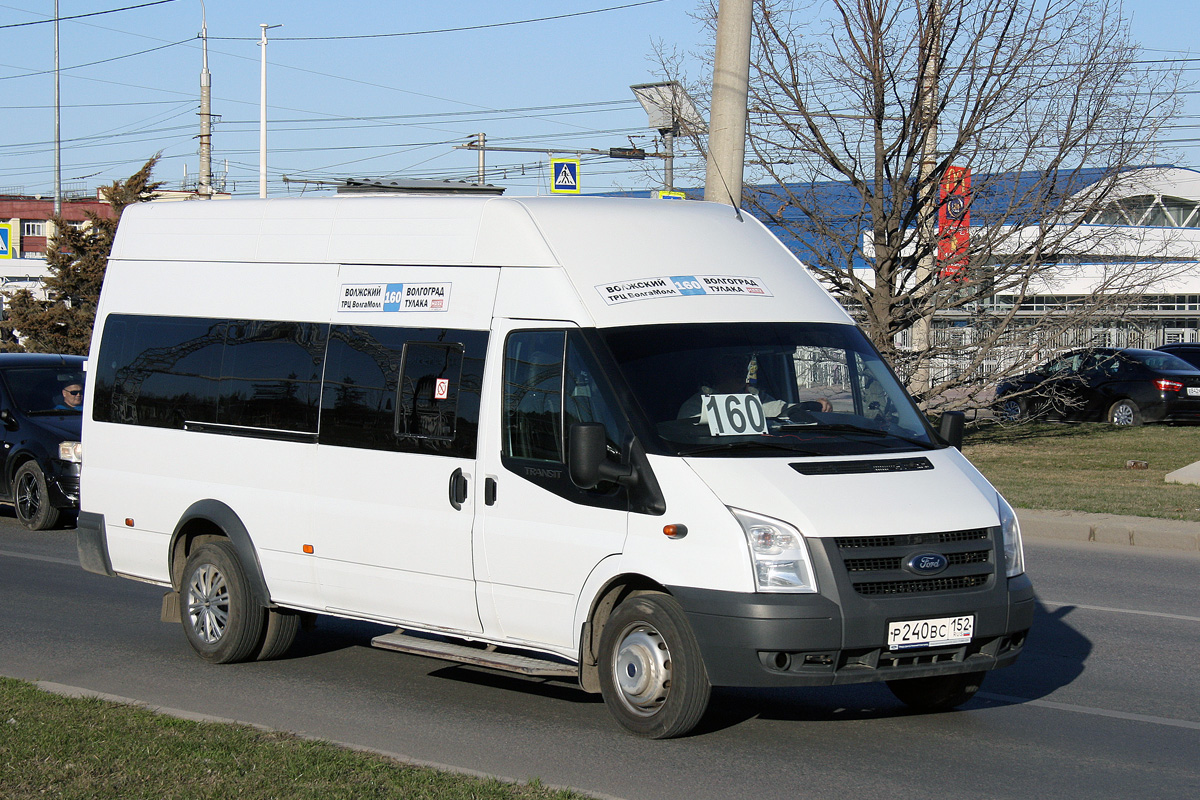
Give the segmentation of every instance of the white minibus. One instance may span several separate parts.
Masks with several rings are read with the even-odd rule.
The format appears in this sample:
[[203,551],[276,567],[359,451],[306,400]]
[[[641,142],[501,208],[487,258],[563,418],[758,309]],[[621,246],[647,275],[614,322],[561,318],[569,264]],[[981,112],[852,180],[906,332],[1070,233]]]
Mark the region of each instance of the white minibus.
[[140,204],[124,212],[108,267],[89,357],[78,539],[82,564],[90,571],[163,585],[163,619],[177,621],[200,657],[219,663],[279,657],[317,614],[372,621],[396,629],[373,640],[382,647],[530,675],[558,677],[600,694],[619,725],[640,736],[682,736],[701,720],[713,686],[792,687],[883,681],[910,707],[945,710],[971,698],[986,671],[1012,663],[1023,649],[1035,606],[1015,514],[993,487],[922,415],[863,333],[787,248],[758,221],[725,205],[631,199],[377,194],[291,199]]

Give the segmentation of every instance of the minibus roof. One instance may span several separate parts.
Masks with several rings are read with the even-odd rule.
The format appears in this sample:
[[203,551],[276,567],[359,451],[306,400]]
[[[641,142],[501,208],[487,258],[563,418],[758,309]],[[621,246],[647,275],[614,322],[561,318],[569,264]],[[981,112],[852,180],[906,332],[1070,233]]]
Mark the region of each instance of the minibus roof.
[[682,321],[799,320],[847,323],[851,320],[783,244],[751,215],[717,203],[597,197],[489,197],[380,194],[246,200],[145,203],[125,208],[111,256],[116,261],[335,264],[394,266],[515,267],[562,269],[597,326]]

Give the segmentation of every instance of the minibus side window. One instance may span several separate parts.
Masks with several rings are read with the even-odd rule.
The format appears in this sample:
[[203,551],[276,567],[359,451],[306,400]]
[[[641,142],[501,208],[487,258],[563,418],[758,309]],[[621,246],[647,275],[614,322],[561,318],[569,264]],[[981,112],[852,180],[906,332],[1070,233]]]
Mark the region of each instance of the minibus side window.
[[608,453],[613,460],[619,462],[621,440],[625,426],[611,393],[577,333],[567,334],[561,331],[528,331],[515,333],[509,336],[505,366],[505,457],[565,463],[564,438],[574,423],[599,422],[605,426]]
[[[323,387],[319,441],[323,445],[474,458],[476,453],[481,386],[488,332],[479,331],[336,325],[331,330]],[[439,394],[439,380],[445,381]]]
[[456,343],[434,343],[409,341],[404,346],[395,421],[395,435],[432,439],[453,440],[455,432],[459,388],[463,359],[463,346]]
[[182,429],[186,422],[216,422],[217,394],[227,322],[221,319],[153,317],[133,315],[110,315],[105,322],[94,380],[96,384],[92,413],[96,421]]
[[562,463],[562,396],[565,331],[526,331],[510,334],[506,347],[504,391],[504,454],[515,458]]
[[572,334],[568,339],[564,393],[565,430],[569,432],[571,424],[597,422],[604,424],[607,440],[607,449],[610,460],[619,463],[624,425],[611,394],[599,371],[577,341],[576,335]]
[[260,321],[236,321],[230,324],[226,339],[218,408],[218,423],[247,427],[313,433],[317,431],[319,390],[323,367],[328,326],[316,323]]

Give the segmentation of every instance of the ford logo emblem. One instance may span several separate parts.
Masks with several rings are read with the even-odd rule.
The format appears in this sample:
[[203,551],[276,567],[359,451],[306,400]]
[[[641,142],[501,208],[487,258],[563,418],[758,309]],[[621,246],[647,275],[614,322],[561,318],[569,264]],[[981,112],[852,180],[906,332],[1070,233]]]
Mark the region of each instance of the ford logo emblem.
[[946,569],[949,565],[949,560],[943,555],[935,553],[923,553],[910,557],[905,565],[910,571],[920,575],[934,575]]

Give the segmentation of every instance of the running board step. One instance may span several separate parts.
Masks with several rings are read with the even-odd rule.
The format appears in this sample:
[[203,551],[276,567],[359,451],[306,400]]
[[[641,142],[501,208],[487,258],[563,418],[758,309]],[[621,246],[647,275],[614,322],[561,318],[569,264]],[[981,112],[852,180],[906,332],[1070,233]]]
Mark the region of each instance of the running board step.
[[392,633],[381,635],[372,639],[372,646],[381,648],[533,676],[558,677],[578,677],[578,668],[572,664],[530,656],[482,649],[440,640],[428,639],[410,635],[399,629]]

